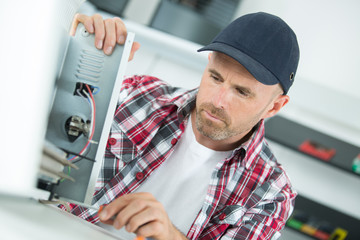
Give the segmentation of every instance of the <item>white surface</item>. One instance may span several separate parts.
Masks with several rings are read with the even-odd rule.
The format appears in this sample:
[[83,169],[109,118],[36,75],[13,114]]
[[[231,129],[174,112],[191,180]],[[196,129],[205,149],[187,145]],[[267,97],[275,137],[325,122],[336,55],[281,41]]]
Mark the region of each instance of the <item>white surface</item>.
[[238,9],[236,16],[240,16],[246,13],[264,11],[280,16],[293,28],[297,35],[300,47],[300,62],[297,76],[310,81],[333,89],[344,93],[344,95],[349,95],[359,98],[360,81],[358,75],[358,68],[360,64],[360,15],[358,14],[360,9],[360,1],[354,0],[346,0],[342,1],[334,0],[319,0],[315,1],[307,0],[279,0],[275,1],[261,0],[242,0]]
[[102,240],[119,239],[103,229],[59,209],[55,207],[44,205],[32,199],[15,197],[0,195],[0,212],[1,240],[45,240],[49,239],[56,240],[79,240],[83,239],[90,240]]
[[147,1],[141,0],[130,0],[126,6],[124,10],[124,16],[128,19],[132,20],[145,25],[148,25],[151,21],[155,12],[157,9],[160,2],[160,0],[145,0]]
[[202,69],[206,66],[207,62],[207,57],[208,53],[204,52],[198,53],[197,50],[203,46],[184,39],[179,38],[171,35],[139,24],[131,21],[124,20],[128,30],[136,33],[136,37],[135,41],[139,41],[143,48],[150,50],[158,56],[156,57],[166,57],[173,62],[180,64],[189,68],[198,70]]
[[0,37],[0,75],[2,91],[0,95],[1,116],[0,125],[1,138],[0,142],[2,171],[0,175],[0,192],[4,192],[30,196],[35,188],[37,171],[39,167],[43,141],[46,127],[48,109],[58,65],[66,45],[67,28],[72,19],[71,13],[75,12],[81,0],[68,1],[60,0],[45,1],[39,0],[29,1],[23,0],[15,1],[8,0],[0,2],[0,27],[4,37]]

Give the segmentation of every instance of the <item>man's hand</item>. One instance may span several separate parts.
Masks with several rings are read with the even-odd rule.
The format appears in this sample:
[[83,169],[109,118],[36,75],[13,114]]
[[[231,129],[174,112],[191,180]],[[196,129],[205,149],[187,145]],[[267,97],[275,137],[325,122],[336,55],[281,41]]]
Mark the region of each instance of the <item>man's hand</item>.
[[[120,44],[124,44],[127,34],[127,30],[124,23],[120,18],[116,17],[108,19],[103,20],[102,16],[98,14],[92,16],[88,16],[83,14],[77,14],[75,16],[72,25],[70,34],[74,37],[78,23],[83,23],[86,29],[89,33],[95,34],[95,47],[98,49],[103,49],[104,53],[108,55],[112,53],[116,43]],[[140,48],[140,44],[138,42],[134,42],[130,54],[129,61],[133,59],[135,52]]]
[[167,240],[188,239],[174,227],[161,203],[156,200],[152,194],[148,193],[133,193],[118,198],[104,208],[99,214],[100,221],[106,224],[112,225],[117,229],[124,227],[129,232],[135,233],[139,236],[148,237],[159,240]]

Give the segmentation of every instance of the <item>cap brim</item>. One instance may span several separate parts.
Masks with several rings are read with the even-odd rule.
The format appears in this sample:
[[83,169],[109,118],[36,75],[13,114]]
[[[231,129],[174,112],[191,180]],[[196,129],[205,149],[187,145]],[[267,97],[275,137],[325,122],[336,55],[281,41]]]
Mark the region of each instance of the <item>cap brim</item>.
[[205,51],[215,51],[223,53],[231,57],[237,61],[241,64],[260,82],[266,85],[274,85],[281,82],[265,67],[254,59],[249,56],[241,51],[229,45],[219,42],[214,42],[204,47],[199,49],[198,52]]

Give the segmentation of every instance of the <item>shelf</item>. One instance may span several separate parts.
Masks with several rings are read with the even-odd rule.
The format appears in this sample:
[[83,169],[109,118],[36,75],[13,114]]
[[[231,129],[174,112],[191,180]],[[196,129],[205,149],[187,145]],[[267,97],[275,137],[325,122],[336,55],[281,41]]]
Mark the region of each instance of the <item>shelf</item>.
[[310,156],[315,159],[343,170],[360,177],[360,166],[355,170],[354,163],[357,162],[360,164],[360,147],[348,143],[305,126],[280,116],[276,116],[265,121],[265,137],[271,140],[303,154]]
[[293,229],[302,234],[315,239],[325,240],[336,239],[340,240],[343,239],[351,240],[360,239],[360,220],[357,219],[325,206],[299,195],[298,195],[295,202],[295,208],[293,213],[286,224],[287,228]]

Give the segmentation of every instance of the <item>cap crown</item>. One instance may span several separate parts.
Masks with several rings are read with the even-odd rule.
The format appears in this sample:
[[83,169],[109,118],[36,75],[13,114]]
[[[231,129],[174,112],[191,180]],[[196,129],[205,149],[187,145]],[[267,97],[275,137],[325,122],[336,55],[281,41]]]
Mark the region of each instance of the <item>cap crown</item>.
[[292,29],[280,18],[276,16],[266,13],[260,12],[242,16],[235,20],[217,35],[209,45],[199,50],[209,50],[219,51],[225,53],[239,62],[259,81],[265,84],[270,85],[280,83],[286,94],[292,84],[297,69],[299,58],[299,48],[296,36]]

